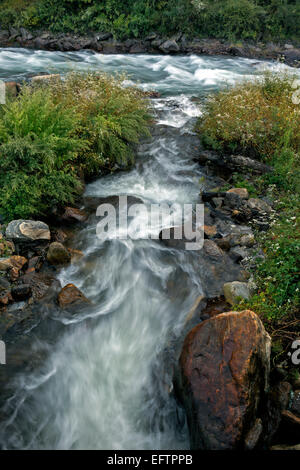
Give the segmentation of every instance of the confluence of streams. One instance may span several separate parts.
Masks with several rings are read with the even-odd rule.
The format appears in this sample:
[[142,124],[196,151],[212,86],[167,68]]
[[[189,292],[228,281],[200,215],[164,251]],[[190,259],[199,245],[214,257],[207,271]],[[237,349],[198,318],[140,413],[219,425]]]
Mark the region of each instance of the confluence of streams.
[[[185,318],[197,297],[205,292],[201,261],[189,252],[173,250],[154,240],[138,239],[101,241],[96,236],[96,218],[77,235],[73,246],[85,252],[81,262],[62,271],[59,276],[63,285],[72,281],[92,301],[93,307],[71,318],[50,312],[46,327],[33,329],[29,334],[30,340],[27,344],[36,356],[44,355],[44,360],[34,367],[10,376],[8,396],[2,412],[5,417],[0,430],[0,447],[23,449],[187,449],[189,445],[188,433],[183,412],[178,408],[172,393],[172,367],[163,354],[167,344],[173,343],[180,333]],[[224,85],[262,73],[264,67],[279,69],[285,66],[245,59],[198,56],[102,55],[87,51],[72,53],[51,52],[20,49],[0,49],[0,79],[20,81],[35,74],[61,72],[72,70],[99,70],[107,72],[125,72],[129,74],[128,83],[138,83],[143,89],[160,91],[161,98],[152,100],[157,121],[153,137],[140,145],[136,165],[131,171],[103,177],[87,186],[86,194],[104,197],[119,195],[131,195],[141,199],[147,205],[154,203],[196,203],[199,194],[201,173],[200,168],[193,160],[197,152],[197,138],[192,131],[195,119],[201,112],[201,106],[195,104],[193,97],[202,97]]]

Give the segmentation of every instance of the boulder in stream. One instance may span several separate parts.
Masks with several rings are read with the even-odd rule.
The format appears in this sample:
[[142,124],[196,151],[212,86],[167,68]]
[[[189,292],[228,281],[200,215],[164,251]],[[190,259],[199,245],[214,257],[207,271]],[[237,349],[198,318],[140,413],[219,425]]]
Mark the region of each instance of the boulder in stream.
[[71,262],[71,255],[68,250],[64,247],[62,243],[56,242],[54,242],[50,244],[49,249],[47,255],[47,261],[52,265],[65,265]]
[[253,312],[247,310],[242,312],[235,312],[223,313],[207,320],[193,328],[185,339],[174,383],[176,394],[186,411],[190,434],[191,448],[207,450],[233,450],[249,448],[255,448],[259,440],[262,427],[260,419],[260,408],[268,388],[269,380],[271,340],[258,316]]
[[6,238],[12,240],[16,242],[23,242],[21,243],[40,241],[50,241],[50,231],[48,225],[43,222],[39,221],[27,220],[12,220],[8,225],[6,229]]
[[70,283],[61,290],[58,295],[58,303],[60,308],[69,311],[74,312],[79,310],[83,307],[91,303],[84,295],[75,285]]

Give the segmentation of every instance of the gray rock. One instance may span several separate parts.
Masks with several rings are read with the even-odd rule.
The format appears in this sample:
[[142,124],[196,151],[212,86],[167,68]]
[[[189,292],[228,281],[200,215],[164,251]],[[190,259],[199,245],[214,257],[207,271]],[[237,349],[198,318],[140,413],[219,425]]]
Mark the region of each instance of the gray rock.
[[242,200],[242,199],[238,194],[231,192],[227,192],[225,198],[224,202],[226,206],[230,207],[232,209],[237,209],[241,206]]
[[223,287],[224,295],[226,300],[229,304],[234,305],[238,300],[240,298],[247,300],[249,300],[251,296],[251,290],[248,283],[236,281],[233,282],[225,283]]
[[238,263],[239,262],[246,258],[248,255],[248,253],[246,249],[240,246],[236,246],[238,247],[231,248],[229,252],[229,256],[236,262]]
[[168,40],[159,46],[159,49],[166,53],[173,52],[179,52],[180,49],[178,45],[175,40]]
[[222,207],[224,200],[223,198],[219,197],[214,197],[213,199],[212,197],[212,202],[214,206],[216,209],[220,209]]
[[99,33],[96,35],[96,39],[99,41],[104,41],[109,39],[113,37],[113,34],[109,32],[107,33]]
[[14,220],[8,224],[6,231],[6,238],[18,242],[49,241],[51,237],[50,232],[48,225],[43,222],[39,221],[27,220]]
[[254,213],[261,215],[265,214],[269,215],[272,211],[272,209],[270,205],[268,203],[261,199],[256,198],[252,198],[248,200],[248,206],[252,211]]

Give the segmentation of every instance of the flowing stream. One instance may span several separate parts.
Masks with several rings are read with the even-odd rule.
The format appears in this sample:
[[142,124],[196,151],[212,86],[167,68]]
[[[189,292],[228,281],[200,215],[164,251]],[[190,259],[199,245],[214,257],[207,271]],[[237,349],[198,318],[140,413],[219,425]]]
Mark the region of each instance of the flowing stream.
[[[2,411],[4,417],[0,426],[0,447],[12,449],[186,449],[190,446],[184,413],[177,405],[172,392],[172,368],[168,360],[163,359],[166,347],[179,336],[187,314],[198,296],[207,291],[200,259],[186,251],[170,249],[157,241],[148,239],[100,241],[96,235],[96,217],[76,235],[73,246],[85,252],[81,261],[60,272],[59,279],[63,285],[72,282],[92,301],[93,306],[73,316],[51,311],[46,327],[39,327],[29,332],[31,349],[37,353],[42,350],[45,356],[36,366],[11,375],[8,382],[8,396]],[[284,66],[247,59],[197,56],[104,55],[86,51],[75,53],[36,51],[21,49],[0,49],[0,78],[6,80],[21,80],[40,73],[65,72],[72,69],[83,70],[102,70],[108,72],[125,72],[129,75],[127,83],[137,83],[145,89],[161,92],[161,97],[153,100],[156,125],[152,137],[139,145],[136,165],[132,170],[100,178],[86,187],[86,195],[106,197],[127,194],[139,198],[146,204],[165,202],[196,203],[201,187],[201,168],[193,160],[199,144],[193,130],[194,121],[201,113],[201,100],[209,93],[219,88],[261,73],[265,67],[278,69]]]

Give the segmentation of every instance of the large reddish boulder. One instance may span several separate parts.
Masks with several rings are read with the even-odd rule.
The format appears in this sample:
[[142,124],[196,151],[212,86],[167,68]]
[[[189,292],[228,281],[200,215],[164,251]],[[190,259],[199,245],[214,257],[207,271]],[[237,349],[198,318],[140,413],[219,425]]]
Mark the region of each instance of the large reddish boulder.
[[[213,317],[196,326],[187,336],[184,343],[175,380],[175,389],[178,397],[186,411],[190,433],[191,449],[223,450],[249,448],[249,434],[251,438],[251,446],[255,447],[260,437],[258,430],[263,428],[257,425],[260,415],[260,406],[265,397],[268,386],[270,359],[270,349],[271,341],[256,313],[249,311],[223,313]],[[255,442],[252,436],[256,436]]]

